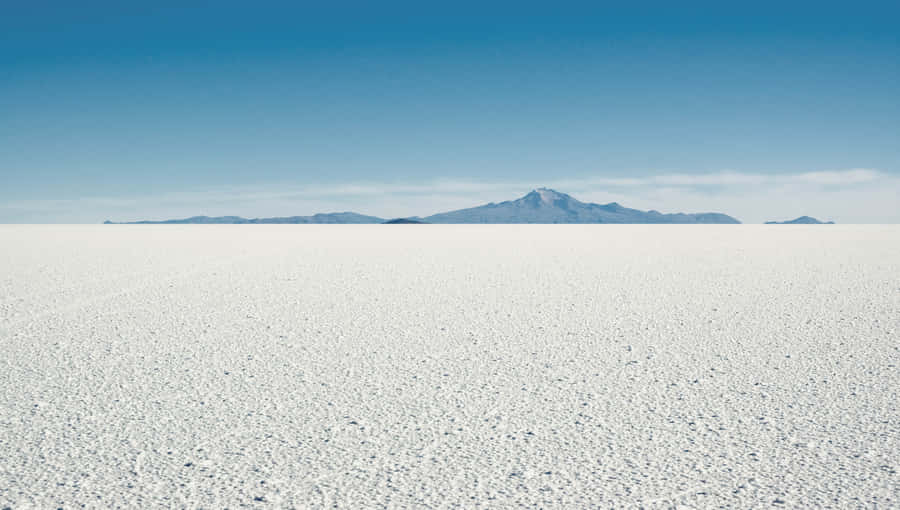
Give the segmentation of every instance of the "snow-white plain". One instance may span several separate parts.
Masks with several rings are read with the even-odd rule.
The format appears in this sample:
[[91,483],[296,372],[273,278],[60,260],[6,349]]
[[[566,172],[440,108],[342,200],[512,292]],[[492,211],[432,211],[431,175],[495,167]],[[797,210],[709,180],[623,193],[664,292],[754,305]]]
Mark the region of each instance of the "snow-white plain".
[[393,508],[432,507],[653,508],[772,507],[897,508],[900,498],[900,226],[450,225],[191,225],[5,226],[0,234],[0,508],[151,507]]

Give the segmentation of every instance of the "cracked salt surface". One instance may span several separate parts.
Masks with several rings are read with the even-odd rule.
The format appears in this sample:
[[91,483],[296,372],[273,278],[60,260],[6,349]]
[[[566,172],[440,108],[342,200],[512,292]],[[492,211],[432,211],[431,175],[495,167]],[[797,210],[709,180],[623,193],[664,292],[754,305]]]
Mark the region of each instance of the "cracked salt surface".
[[900,228],[893,226],[422,226],[410,229],[369,226],[0,226],[0,507],[450,507],[530,506],[567,508],[850,507],[898,507],[900,347]]

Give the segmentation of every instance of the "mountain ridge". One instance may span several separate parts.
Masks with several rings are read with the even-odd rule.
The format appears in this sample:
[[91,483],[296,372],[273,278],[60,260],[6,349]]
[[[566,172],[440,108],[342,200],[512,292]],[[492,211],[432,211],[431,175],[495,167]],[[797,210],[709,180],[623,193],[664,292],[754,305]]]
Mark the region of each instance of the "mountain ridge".
[[221,216],[217,217],[203,216],[197,216],[181,219],[159,220],[145,220],[129,222],[114,222],[107,220],[103,224],[367,224],[384,223],[384,219],[352,212],[339,212],[337,213],[319,213],[308,216],[298,216],[249,219],[237,216]]
[[[604,204],[582,202],[565,193],[542,187],[535,189],[518,199],[455,210],[424,217],[413,216],[403,219],[409,222],[442,223],[447,224],[518,224],[527,223],[550,224],[554,223],[581,224],[613,223],[618,224],[737,224],[741,222],[727,214],[713,212],[695,213],[661,213],[655,210],[645,211],[625,207],[615,202]],[[322,213],[309,216],[300,216],[246,219],[238,216],[222,216],[218,217],[198,216],[188,218],[157,221],[147,220],[131,222],[112,222],[108,220],[104,224],[367,224],[393,222],[397,221],[350,212]]]

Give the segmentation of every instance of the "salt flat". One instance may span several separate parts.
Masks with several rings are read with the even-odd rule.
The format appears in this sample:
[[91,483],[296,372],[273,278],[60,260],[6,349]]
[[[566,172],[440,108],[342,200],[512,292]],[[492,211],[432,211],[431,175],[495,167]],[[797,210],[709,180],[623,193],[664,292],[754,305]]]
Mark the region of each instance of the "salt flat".
[[6,226],[0,232],[0,507],[426,507],[696,507],[898,507],[900,497],[900,226],[572,226],[499,226],[378,225],[366,226]]

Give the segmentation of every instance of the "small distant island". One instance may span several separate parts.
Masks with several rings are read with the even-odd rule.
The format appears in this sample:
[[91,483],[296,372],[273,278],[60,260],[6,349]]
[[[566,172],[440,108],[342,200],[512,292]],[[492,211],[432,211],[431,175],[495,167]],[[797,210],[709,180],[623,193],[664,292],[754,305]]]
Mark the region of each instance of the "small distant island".
[[795,219],[786,221],[768,221],[764,224],[834,224],[834,221],[823,222],[815,218],[808,216],[802,216]]

